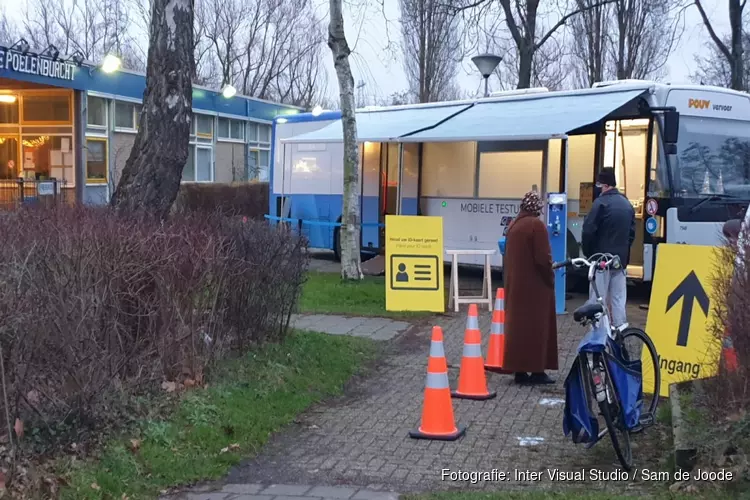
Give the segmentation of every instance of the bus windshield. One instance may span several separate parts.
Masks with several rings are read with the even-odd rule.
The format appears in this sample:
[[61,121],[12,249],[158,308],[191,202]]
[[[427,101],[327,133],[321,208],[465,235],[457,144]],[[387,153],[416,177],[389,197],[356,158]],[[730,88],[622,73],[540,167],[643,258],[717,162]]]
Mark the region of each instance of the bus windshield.
[[716,196],[731,198],[750,198],[750,123],[742,121],[712,118],[705,118],[682,115],[680,119],[680,126],[675,168],[673,178],[673,193],[679,197],[690,198],[700,198]]

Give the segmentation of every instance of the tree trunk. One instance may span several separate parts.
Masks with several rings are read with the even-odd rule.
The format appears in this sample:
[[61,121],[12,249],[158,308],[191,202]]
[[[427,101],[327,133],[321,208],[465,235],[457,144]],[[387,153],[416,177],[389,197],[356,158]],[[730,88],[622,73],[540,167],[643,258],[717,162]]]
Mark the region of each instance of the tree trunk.
[[740,91],[745,91],[745,85],[744,78],[745,74],[744,65],[743,26],[743,21],[742,17],[744,5],[744,0],[741,5],[740,0],[730,0],[729,5],[729,11],[731,34],[731,52],[732,60],[730,60],[731,70],[731,85],[732,89]]
[[355,112],[354,82],[348,58],[351,52],[345,37],[342,0],[330,0],[330,17],[328,43],[332,53],[339,86],[344,145],[344,175],[342,224],[340,232],[342,279],[359,280],[363,279],[360,258],[360,229],[359,225],[361,182],[359,168],[359,153]]
[[110,203],[119,213],[143,212],[163,219],[167,217],[179,190],[182,172],[188,157],[188,148],[192,110],[192,92],[191,77],[194,73],[193,38],[194,0],[153,0],[150,30],[146,83],[139,129],[132,149]]
[[520,46],[518,55],[519,57],[518,80],[517,89],[526,89],[531,88],[533,63],[535,52],[533,48],[521,47]]

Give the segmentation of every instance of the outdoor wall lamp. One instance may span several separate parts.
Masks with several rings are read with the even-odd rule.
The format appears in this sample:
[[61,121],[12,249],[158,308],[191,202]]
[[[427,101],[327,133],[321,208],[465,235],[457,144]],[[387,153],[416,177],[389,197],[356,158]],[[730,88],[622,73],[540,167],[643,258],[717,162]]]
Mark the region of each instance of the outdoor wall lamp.
[[233,97],[236,95],[237,91],[235,87],[230,84],[228,84],[223,87],[222,92],[223,97],[228,99]]
[[79,67],[82,65],[85,60],[85,56],[78,50],[76,50],[70,57],[71,60]]
[[59,55],[59,50],[52,44],[51,44],[39,55],[48,57],[54,61],[58,59]]
[[25,54],[30,51],[30,47],[28,43],[24,38],[20,38],[19,40],[9,47],[9,50],[15,50],[21,52]]
[[120,68],[121,64],[121,59],[115,55],[109,54],[104,57],[104,58],[101,64],[101,68],[103,72],[108,74],[112,73],[116,71]]

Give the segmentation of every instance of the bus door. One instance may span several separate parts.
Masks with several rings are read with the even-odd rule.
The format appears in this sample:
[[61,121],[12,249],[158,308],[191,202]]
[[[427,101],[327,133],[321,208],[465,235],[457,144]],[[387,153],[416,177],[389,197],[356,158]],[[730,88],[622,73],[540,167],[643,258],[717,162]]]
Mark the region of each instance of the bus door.
[[384,249],[385,235],[385,219],[386,215],[398,215],[399,202],[398,198],[399,192],[399,145],[395,143],[382,143],[381,147],[379,181],[378,222],[384,226],[378,230],[380,241]]
[[361,218],[363,226],[361,232],[361,250],[378,250],[382,242],[377,224],[381,222],[381,211],[380,207],[381,195],[381,157],[385,151],[385,147],[379,143],[365,142],[360,146],[360,155],[362,166],[362,179]]
[[614,168],[618,189],[626,196],[633,206],[636,218],[636,232],[634,241],[631,247],[630,261],[627,271],[629,278],[643,279],[644,263],[644,250],[645,222],[648,217],[644,205],[647,185],[648,141],[649,119],[612,120],[607,122],[604,147],[603,166]]

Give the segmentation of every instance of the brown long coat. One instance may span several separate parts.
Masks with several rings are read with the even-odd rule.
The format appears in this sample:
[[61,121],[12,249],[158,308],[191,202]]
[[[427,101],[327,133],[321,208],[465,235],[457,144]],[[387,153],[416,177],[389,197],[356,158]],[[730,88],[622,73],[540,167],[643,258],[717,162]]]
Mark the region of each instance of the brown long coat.
[[505,313],[506,311],[504,369],[516,372],[540,373],[546,370],[558,370],[557,332],[554,288],[554,273],[552,269],[551,250],[546,226],[538,217],[522,211],[509,227],[507,234],[506,251],[503,264],[504,284],[506,294]]

